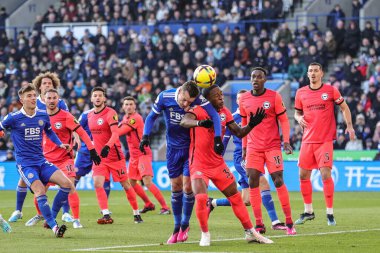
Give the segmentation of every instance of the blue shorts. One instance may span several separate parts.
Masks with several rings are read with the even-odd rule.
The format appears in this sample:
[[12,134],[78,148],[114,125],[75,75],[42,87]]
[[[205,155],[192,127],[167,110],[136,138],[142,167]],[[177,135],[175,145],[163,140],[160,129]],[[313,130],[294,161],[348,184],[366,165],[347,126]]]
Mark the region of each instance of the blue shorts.
[[80,176],[81,177],[86,175],[91,172],[93,164],[89,153],[78,152],[75,161],[75,168],[79,169],[76,172],[76,176]]
[[167,151],[166,155],[167,161],[167,167],[169,174],[169,178],[176,178],[183,174],[183,176],[190,176],[189,165],[189,150],[188,148],[178,149],[167,147]]
[[26,166],[17,165],[19,174],[23,180],[27,185],[30,188],[34,181],[40,180],[45,186],[48,182],[49,182],[50,178],[55,171],[59,170],[54,164],[50,163],[46,161],[40,165],[36,165]]
[[247,173],[246,175],[246,171],[241,165],[242,157],[240,156],[234,156],[234,165],[237,172],[239,173],[240,177],[238,181],[239,185],[244,189],[249,187]]

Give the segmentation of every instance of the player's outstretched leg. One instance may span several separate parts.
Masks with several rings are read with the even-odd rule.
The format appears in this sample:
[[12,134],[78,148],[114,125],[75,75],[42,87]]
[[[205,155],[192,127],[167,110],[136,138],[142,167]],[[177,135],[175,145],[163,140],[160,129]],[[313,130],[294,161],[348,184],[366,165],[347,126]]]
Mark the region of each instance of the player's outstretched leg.
[[8,220],[10,222],[15,222],[20,219],[22,219],[22,210],[23,206],[27,193],[27,187],[24,182],[20,179],[18,185],[16,189],[16,209],[12,214]]
[[40,210],[38,204],[36,197],[34,197],[34,204],[37,211],[37,215],[36,215],[30,219],[25,223],[25,226],[33,226],[37,224],[39,222],[44,219]]
[[6,222],[1,215],[0,213],[0,226],[3,232],[6,233],[10,233],[12,230],[10,225]]

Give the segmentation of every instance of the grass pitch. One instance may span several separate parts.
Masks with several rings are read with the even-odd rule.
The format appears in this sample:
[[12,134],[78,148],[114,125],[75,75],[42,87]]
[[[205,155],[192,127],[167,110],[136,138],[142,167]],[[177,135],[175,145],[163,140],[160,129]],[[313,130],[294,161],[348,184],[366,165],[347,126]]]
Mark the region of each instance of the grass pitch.
[[[41,223],[34,227],[25,227],[25,222],[35,214],[33,204],[32,195],[28,193],[23,212],[24,218],[15,223],[10,223],[13,230],[11,234],[0,234],[0,252],[93,252],[272,252],[361,252],[378,252],[380,245],[380,192],[338,192],[335,196],[335,214],[337,222],[337,227],[328,227],[326,219],[323,193],[314,193],[313,198],[316,219],[296,227],[298,235],[290,237],[285,235],[284,231],[274,231],[270,229],[270,222],[263,207],[263,213],[267,230],[266,236],[270,237],[275,243],[271,245],[248,244],[244,240],[244,234],[240,224],[234,216],[230,207],[217,207],[210,216],[209,225],[211,236],[211,247],[199,247],[200,232],[194,211],[191,221],[191,228],[188,242],[174,245],[166,245],[166,241],[171,233],[173,225],[173,215],[158,215],[159,207],[156,203],[156,210],[142,215],[145,223],[139,224],[134,224],[131,210],[125,196],[124,192],[118,191],[111,192],[109,207],[115,222],[111,225],[99,225],[95,222],[100,216],[98,207],[94,192],[88,191],[79,192],[81,203],[81,223],[85,225],[83,229],[73,229],[71,223],[67,224],[68,228],[64,238],[55,238],[51,230],[44,229]],[[0,191],[0,212],[7,220],[14,209],[15,203],[15,191]],[[303,210],[301,193],[295,192],[290,195],[294,221]],[[276,194],[272,192],[278,215],[283,221],[283,215]],[[50,191],[48,195],[51,204],[56,191]],[[221,197],[220,193],[210,191],[210,196]],[[164,192],[165,197],[169,203],[170,192]],[[252,209],[248,207],[252,219]],[[150,193],[148,195],[154,200]]]

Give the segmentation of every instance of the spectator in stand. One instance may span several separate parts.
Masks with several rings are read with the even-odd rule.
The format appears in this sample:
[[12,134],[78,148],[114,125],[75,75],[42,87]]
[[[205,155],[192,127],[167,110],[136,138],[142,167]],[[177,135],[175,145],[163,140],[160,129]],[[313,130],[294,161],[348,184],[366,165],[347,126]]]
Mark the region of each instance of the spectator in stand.
[[346,138],[345,138],[344,134],[339,134],[338,137],[334,143],[333,147],[335,151],[336,150],[345,150],[345,149],[347,142]]
[[360,0],[352,0],[352,18],[354,18],[353,22],[355,22],[357,26],[359,26],[360,10],[362,8],[362,4],[358,1]]
[[304,78],[307,71],[306,65],[302,62],[301,63],[298,57],[294,57],[292,63],[289,67],[288,72],[288,79],[292,82],[302,82]]
[[329,27],[331,29],[335,28],[336,25],[339,20],[341,21],[345,18],[345,14],[341,8],[342,7],[338,4],[336,4],[334,8],[329,14],[327,18],[327,27]]
[[354,21],[350,21],[347,29],[345,34],[343,48],[345,52],[345,53],[349,54],[353,57],[355,57],[357,53],[360,46],[361,36],[360,30],[359,29],[357,25]]
[[338,20],[335,27],[331,28],[334,35],[337,47],[337,54],[338,54],[344,49],[343,45],[345,37],[346,30],[344,26],[344,22],[342,20]]

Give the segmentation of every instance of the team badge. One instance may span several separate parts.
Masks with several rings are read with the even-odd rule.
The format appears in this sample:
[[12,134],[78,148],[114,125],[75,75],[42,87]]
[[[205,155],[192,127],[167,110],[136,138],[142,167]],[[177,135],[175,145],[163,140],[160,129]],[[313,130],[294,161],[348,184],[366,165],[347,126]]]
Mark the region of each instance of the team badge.
[[220,117],[222,122],[226,120],[226,116],[223,112],[221,115],[220,113]]
[[99,125],[102,125],[104,122],[105,121],[101,118],[100,117],[97,121],[98,126]]
[[136,121],[133,117],[132,119],[130,119],[129,123],[132,125],[136,123]]
[[267,101],[263,103],[263,108],[265,109],[269,109],[271,105],[270,102]]
[[56,129],[60,129],[62,126],[63,125],[59,122],[55,123],[54,125]]
[[170,106],[169,111],[173,111],[173,108],[171,107]]
[[321,96],[322,100],[327,100],[328,98],[328,94],[327,93],[323,93]]
[[30,173],[26,176],[30,179],[34,177],[34,174],[32,173]]
[[118,115],[116,114],[114,115],[113,116],[113,120],[118,121]]
[[44,123],[43,120],[39,120],[38,122],[39,126],[43,126]]
[[198,175],[202,175],[202,172],[198,171],[196,171],[195,174]]

